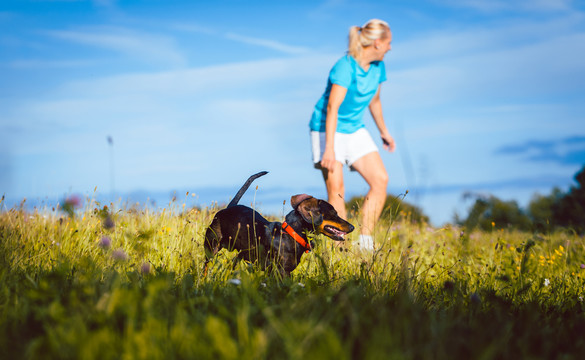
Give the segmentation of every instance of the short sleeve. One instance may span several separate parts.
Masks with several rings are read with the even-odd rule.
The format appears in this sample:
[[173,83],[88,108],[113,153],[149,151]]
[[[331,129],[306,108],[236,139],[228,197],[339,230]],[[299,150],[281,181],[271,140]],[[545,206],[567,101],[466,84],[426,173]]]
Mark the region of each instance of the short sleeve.
[[341,86],[347,89],[351,85],[352,79],[352,74],[353,70],[350,63],[346,57],[342,57],[333,67],[330,72],[329,76],[329,80],[332,84],[336,84]]

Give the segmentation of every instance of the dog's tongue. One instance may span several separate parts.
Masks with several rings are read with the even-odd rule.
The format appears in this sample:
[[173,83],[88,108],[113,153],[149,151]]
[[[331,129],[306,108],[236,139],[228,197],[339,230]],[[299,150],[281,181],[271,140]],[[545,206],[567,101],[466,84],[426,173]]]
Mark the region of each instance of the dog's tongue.
[[327,227],[328,230],[334,234],[338,236],[343,237],[347,234],[346,233],[336,228],[332,227]]

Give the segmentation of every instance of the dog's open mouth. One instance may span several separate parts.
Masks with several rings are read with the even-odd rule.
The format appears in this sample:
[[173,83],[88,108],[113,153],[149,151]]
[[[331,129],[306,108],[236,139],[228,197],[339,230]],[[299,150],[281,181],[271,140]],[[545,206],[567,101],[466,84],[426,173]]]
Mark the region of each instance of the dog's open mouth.
[[332,239],[337,240],[345,240],[344,236],[348,233],[339,230],[339,229],[329,225],[325,225],[324,228],[326,235]]

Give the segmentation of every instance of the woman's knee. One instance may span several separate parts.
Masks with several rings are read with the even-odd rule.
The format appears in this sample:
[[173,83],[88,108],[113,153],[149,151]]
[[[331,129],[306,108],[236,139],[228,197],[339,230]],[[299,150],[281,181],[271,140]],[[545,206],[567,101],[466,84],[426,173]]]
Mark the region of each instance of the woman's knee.
[[376,173],[371,179],[370,184],[371,188],[380,191],[386,191],[389,180],[389,177],[384,168],[383,170]]

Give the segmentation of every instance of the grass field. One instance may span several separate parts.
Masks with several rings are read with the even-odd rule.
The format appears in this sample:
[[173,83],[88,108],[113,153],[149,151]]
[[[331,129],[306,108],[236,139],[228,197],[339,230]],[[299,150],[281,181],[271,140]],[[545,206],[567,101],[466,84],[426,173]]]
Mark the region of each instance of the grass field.
[[217,209],[187,209],[178,202],[170,203],[162,212],[128,206],[114,212],[88,199],[83,209],[50,208],[27,211],[17,207],[0,212],[0,358],[85,359],[390,359],[585,359],[585,239],[568,230],[538,235],[511,230],[467,233],[459,227],[434,228],[424,224],[413,224],[396,208],[386,212],[375,234],[378,251],[362,254],[349,243],[346,251],[339,251],[328,238],[316,237],[316,250],[303,256],[303,262],[287,279],[243,262],[232,265],[233,253],[222,252],[213,263],[207,276],[203,276],[203,234]]

